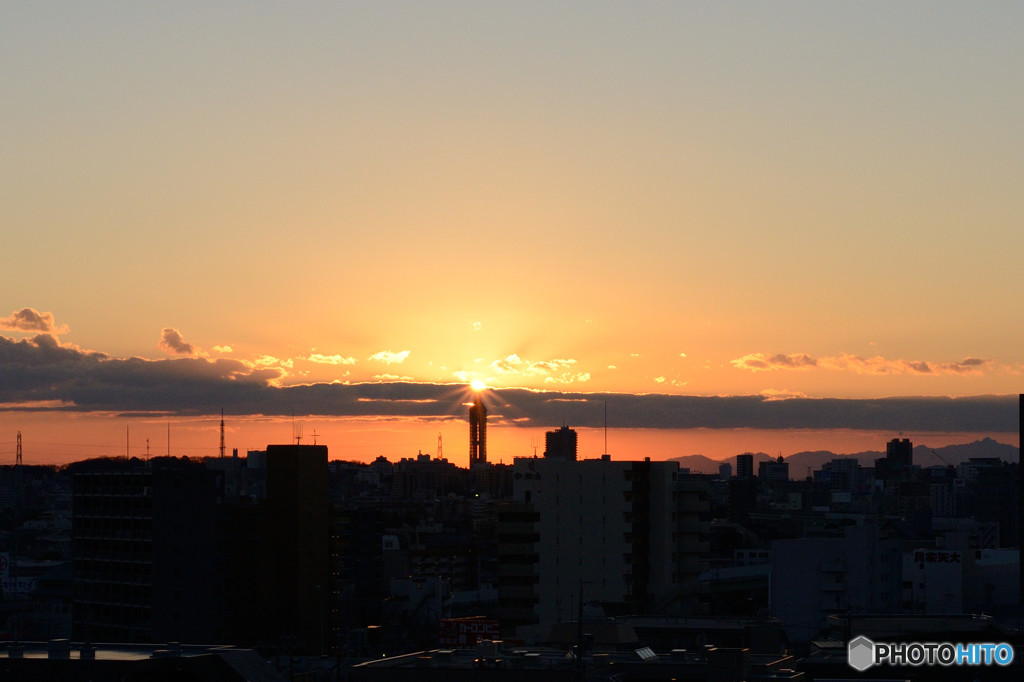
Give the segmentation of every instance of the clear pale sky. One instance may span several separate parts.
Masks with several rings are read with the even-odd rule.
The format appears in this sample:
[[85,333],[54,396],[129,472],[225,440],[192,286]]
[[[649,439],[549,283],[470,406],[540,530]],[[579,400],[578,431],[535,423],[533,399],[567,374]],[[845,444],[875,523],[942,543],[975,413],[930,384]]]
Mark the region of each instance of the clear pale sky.
[[[1024,4],[1008,2],[528,3],[7,2],[0,6],[0,220],[3,249],[0,334],[35,360],[0,354],[0,425],[5,454],[14,431],[69,429],[67,420],[139,412],[133,403],[90,406],[54,389],[43,365],[43,334],[71,354],[98,351],[109,374],[135,357],[184,375],[286,388],[300,384],[386,382],[520,387],[560,392],[872,399],[893,396],[1016,395],[1024,386],[1024,284],[1019,261],[1024,248],[1024,40]],[[180,412],[180,398],[144,408],[159,425]],[[461,431],[450,448],[461,464],[467,447]],[[436,424],[417,440],[433,454]]]

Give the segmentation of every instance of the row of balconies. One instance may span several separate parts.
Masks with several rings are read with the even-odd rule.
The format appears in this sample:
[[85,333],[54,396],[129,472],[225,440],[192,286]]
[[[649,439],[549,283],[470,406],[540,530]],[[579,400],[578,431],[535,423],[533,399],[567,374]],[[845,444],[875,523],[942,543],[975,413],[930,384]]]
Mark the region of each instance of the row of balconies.
[[136,555],[147,556],[152,554],[152,542],[148,539],[119,539],[115,540],[105,537],[75,537],[72,541],[73,556],[91,558],[111,557],[115,555],[124,555],[130,558]]
[[152,506],[152,498],[151,491],[147,488],[134,491],[114,490],[95,490],[84,493],[77,493],[71,498],[74,511],[91,507],[111,507],[113,501],[117,500],[119,505],[126,505],[125,500],[128,500],[131,506],[142,506],[148,508]]
[[107,562],[115,562],[121,564],[152,563],[152,552],[99,551],[81,552],[74,552],[75,560],[82,559]]
[[136,522],[143,521],[152,523],[152,515],[149,510],[139,510],[146,513],[140,514],[130,513],[132,510],[127,510],[122,507],[108,509],[94,509],[78,511],[72,517],[73,525],[79,525],[84,522],[91,523],[98,521],[127,521]]
[[[114,609],[129,610],[135,613],[142,613],[148,620],[151,610],[151,606],[148,602],[144,603],[125,601],[112,598],[103,599],[88,595],[80,597],[76,595],[73,613],[87,619],[90,613],[95,613],[100,615],[111,614]],[[108,625],[111,621],[105,621]]]
[[72,532],[72,540],[78,540],[132,542],[152,541],[152,531],[147,529],[136,531],[128,531],[125,529],[119,529],[116,532],[111,529],[93,528],[75,528]]

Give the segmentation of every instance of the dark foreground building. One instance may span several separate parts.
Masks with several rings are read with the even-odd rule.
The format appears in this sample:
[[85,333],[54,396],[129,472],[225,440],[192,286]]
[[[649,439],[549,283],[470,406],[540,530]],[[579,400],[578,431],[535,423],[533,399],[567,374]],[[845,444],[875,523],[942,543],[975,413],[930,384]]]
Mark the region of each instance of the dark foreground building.
[[329,543],[328,448],[322,445],[270,445],[267,450],[267,500],[261,553],[265,563],[259,602],[266,610],[262,636],[267,639],[277,635],[276,629],[295,642],[299,650],[322,654],[325,645],[326,603],[331,586],[328,580]]
[[148,460],[103,459],[82,463],[74,474],[72,527],[74,554],[72,637],[76,641],[146,643],[175,641],[194,643],[231,643],[293,653],[322,653],[330,620],[327,608],[333,588],[329,581],[329,503],[327,489],[327,446],[310,445],[271,445],[266,452],[266,499],[225,495],[225,471],[189,459],[159,458]]
[[109,459],[86,462],[74,476],[72,533],[74,574],[73,585],[72,634],[76,640],[118,642],[193,641],[222,642],[225,619],[223,576],[217,569],[222,560],[218,502],[219,484],[217,474],[194,462],[172,458],[158,458],[150,461]]

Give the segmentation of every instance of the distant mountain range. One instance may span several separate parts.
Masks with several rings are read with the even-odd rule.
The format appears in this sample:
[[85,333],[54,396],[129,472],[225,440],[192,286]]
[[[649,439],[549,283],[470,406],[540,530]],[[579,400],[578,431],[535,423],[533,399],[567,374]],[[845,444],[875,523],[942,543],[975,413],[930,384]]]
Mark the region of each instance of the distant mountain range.
[[[1009,463],[1019,462],[1019,447],[1000,443],[988,437],[971,443],[947,446],[933,449],[923,445],[914,446],[913,463],[923,467],[951,465],[955,466],[972,458],[997,458]],[[862,467],[874,467],[874,460],[885,457],[885,452],[870,451],[848,454],[836,454],[829,451],[802,451],[782,459],[790,465],[790,478],[803,479],[811,472],[819,469],[827,462],[833,459],[846,458],[856,459]],[[721,463],[729,463],[732,467],[732,473],[736,474],[736,456],[722,460],[713,460],[701,454],[670,458],[680,463],[680,467],[687,468],[693,473],[717,474]],[[756,474],[760,462],[778,459],[765,453],[754,453],[754,470]]]

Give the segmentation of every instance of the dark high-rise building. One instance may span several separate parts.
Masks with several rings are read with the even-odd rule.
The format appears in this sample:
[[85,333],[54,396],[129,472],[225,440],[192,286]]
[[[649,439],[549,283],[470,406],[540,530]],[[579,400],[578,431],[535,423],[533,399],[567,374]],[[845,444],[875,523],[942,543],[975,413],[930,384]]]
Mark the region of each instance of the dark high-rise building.
[[486,464],[487,460],[486,453],[486,420],[487,410],[483,403],[482,394],[478,393],[469,409],[470,437],[469,463],[470,467],[480,464]]
[[758,474],[759,480],[766,482],[783,482],[789,480],[789,464],[780,454],[777,460],[767,460],[759,463]]
[[547,432],[545,436],[545,449],[544,456],[573,460],[577,460],[577,432],[563,425],[559,430]]
[[322,651],[324,645],[325,611],[332,586],[329,582],[329,548],[328,447],[321,445],[296,445],[269,445],[266,454],[267,478],[267,495],[263,542],[263,556],[266,563],[262,579],[264,635],[276,637],[283,633],[293,638],[299,650]]
[[223,548],[219,499],[223,493],[222,475],[192,461],[158,457],[151,461],[112,459],[84,462],[73,476],[73,546],[74,560],[72,637],[87,641],[132,642],[180,641],[187,642],[223,642],[226,612],[223,588],[224,575],[217,569]]
[[887,443],[886,450],[886,458],[906,467],[912,466],[913,452],[913,445],[909,439],[893,439]]
[[737,456],[737,478],[752,478],[754,475],[754,457],[752,453],[746,453]]
[[147,461],[116,459],[90,461],[77,465],[73,480],[73,638],[87,641],[273,644],[297,652],[320,653],[337,639],[328,638],[333,622],[329,610],[333,594],[329,568],[330,533],[326,446],[270,445],[266,453],[266,498],[261,500],[237,494],[226,499],[223,459],[211,464],[167,457]]

